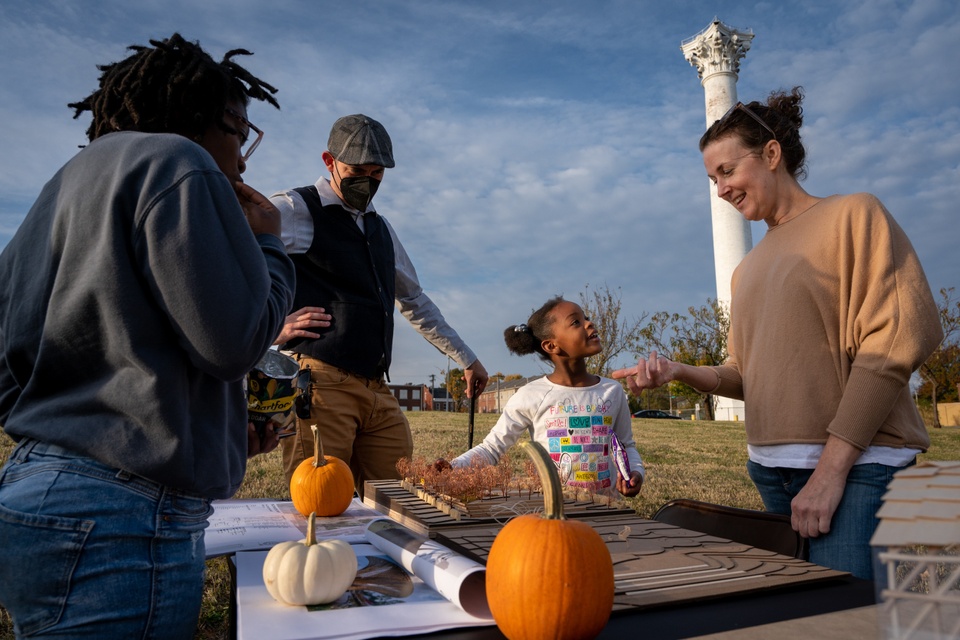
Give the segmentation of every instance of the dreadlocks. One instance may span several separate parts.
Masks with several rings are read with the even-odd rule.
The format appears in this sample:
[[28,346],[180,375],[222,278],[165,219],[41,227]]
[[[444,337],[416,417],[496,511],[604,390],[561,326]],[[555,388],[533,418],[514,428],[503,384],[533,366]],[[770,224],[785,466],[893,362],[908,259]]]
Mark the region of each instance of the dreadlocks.
[[75,110],[74,119],[88,109],[94,117],[86,133],[90,141],[113,131],[172,132],[192,138],[204,132],[210,125],[219,123],[227,102],[235,99],[247,106],[250,98],[268,102],[279,109],[279,104],[273,96],[277,89],[260,80],[231,59],[236,55],[252,55],[248,50],[236,49],[227,52],[220,64],[216,62],[195,42],[189,42],[175,33],[164,41],[149,40],[154,48],[138,45],[128,47],[134,54],[116,63],[98,66],[100,88],[81,101],[67,105]]

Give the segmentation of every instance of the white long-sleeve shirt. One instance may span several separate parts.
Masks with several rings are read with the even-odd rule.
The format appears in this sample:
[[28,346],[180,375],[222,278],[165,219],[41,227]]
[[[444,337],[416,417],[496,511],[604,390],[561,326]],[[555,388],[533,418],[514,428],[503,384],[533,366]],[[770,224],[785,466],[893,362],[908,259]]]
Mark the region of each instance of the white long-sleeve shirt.
[[634,441],[627,398],[622,386],[618,382],[602,377],[597,384],[587,387],[567,387],[556,384],[543,377],[528,383],[509,399],[500,418],[483,442],[451,461],[453,468],[468,467],[474,464],[496,464],[505,451],[515,444],[525,431],[532,439],[545,447],[558,467],[561,479],[566,486],[583,487],[599,493],[615,493],[617,471],[610,455],[611,433],[615,433],[627,454],[631,471],[646,472]]

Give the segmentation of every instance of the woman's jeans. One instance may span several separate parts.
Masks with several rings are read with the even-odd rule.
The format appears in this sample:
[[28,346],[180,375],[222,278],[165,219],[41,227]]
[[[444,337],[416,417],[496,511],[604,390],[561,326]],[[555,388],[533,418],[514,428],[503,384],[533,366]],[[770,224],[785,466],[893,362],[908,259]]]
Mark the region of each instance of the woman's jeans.
[[202,595],[205,560],[203,537],[212,510],[209,500],[167,489],[156,483],[101,464],[58,447],[26,439],[19,443],[0,473],[0,544],[5,558],[0,563],[0,602],[12,616],[16,637],[123,638],[191,638],[195,635]]
[[[873,580],[873,567],[870,540],[879,522],[875,515],[882,504],[882,498],[894,474],[901,468],[877,464],[853,465],[848,475],[842,498],[832,519],[829,534],[809,539],[810,562],[837,570],[847,571],[860,578]],[[748,473],[759,491],[767,512],[791,515],[791,501],[803,488],[813,472],[813,469],[772,468],[748,461]]]

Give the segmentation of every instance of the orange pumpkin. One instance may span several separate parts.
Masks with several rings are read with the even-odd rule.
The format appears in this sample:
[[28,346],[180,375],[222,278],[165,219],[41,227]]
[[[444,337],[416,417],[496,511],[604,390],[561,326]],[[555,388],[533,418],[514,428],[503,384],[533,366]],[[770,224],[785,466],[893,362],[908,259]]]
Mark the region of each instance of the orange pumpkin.
[[612,610],[614,595],[614,574],[611,556],[600,535],[585,522],[564,519],[561,485],[555,465],[541,445],[525,442],[520,444],[533,459],[543,486],[545,507],[542,515],[529,514],[513,518],[497,535],[489,553],[486,568],[486,593],[490,610],[499,629],[509,640],[578,639],[596,637],[606,625]]
[[312,425],[311,429],[314,435],[315,445],[315,454],[313,459],[304,460],[293,473],[290,484],[290,493],[294,507],[305,517],[314,512],[318,516],[335,516],[344,512],[352,502],[354,491],[354,482],[352,473],[348,465],[341,459],[323,454],[322,442],[316,425]]

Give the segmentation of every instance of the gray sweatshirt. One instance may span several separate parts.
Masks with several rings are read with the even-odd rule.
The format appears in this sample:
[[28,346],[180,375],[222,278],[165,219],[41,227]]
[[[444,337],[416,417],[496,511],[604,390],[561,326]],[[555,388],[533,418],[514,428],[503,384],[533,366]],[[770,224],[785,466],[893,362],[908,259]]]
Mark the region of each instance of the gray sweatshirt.
[[202,147],[179,135],[119,132],[95,140],[73,158],[48,182],[12,240],[0,255],[0,424],[15,440],[28,437],[58,445],[167,486],[215,499],[230,497],[241,484],[246,464],[246,404],[240,380],[253,368],[279,332],[293,301],[294,269],[278,237],[252,234],[229,181]]

